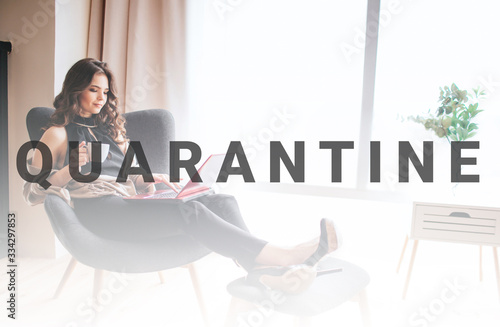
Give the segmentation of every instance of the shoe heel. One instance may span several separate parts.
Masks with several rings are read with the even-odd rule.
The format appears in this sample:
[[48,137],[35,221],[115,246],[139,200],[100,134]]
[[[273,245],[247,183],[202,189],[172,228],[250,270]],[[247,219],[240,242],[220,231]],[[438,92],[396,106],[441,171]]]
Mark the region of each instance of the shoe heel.
[[[340,234],[336,224],[331,220],[326,218],[322,218],[320,223],[320,227],[321,231],[320,238],[317,250],[303,263],[310,266],[315,266],[322,258],[331,252],[337,250],[342,246],[343,240],[341,234]],[[337,245],[336,249],[331,251],[329,248],[328,235],[327,226],[327,222],[333,226],[335,233]]]

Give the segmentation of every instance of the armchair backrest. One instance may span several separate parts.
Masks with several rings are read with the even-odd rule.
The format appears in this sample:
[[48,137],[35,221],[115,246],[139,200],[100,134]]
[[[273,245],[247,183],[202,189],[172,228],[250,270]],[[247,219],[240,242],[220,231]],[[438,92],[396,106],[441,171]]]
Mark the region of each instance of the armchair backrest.
[[[188,264],[211,252],[207,249],[187,235],[177,235],[162,239],[154,239],[137,242],[128,238],[124,240],[111,240],[89,229],[82,224],[72,208],[61,198],[56,195],[48,194],[45,200],[44,206],[54,231],[60,241],[76,260],[92,267],[112,271],[133,273],[159,271]],[[149,164],[153,172],[168,172],[170,141],[174,141],[174,121],[170,112],[160,109],[149,109],[125,114],[127,135],[133,141],[140,141]],[[27,127],[31,140],[39,140],[43,134],[42,128],[48,124],[54,109],[43,107],[37,107],[30,110],[27,116]]]
[[[132,141],[140,141],[152,172],[163,173],[168,173],[169,169],[169,161],[170,141],[174,141],[175,137],[175,124],[173,116],[169,111],[162,109],[149,109],[140,111],[125,113],[127,136]],[[26,122],[29,135],[31,140],[39,140],[43,134],[42,128],[46,126],[55,110],[47,107],[36,107],[31,109],[27,115]]]

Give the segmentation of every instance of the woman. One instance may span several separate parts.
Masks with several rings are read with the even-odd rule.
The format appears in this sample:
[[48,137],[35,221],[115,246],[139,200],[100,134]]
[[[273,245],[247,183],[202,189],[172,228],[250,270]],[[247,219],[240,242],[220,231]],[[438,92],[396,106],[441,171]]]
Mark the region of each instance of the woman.
[[[105,63],[88,58],[79,61],[68,71],[60,94],[54,100],[55,111],[45,132],[40,141],[46,144],[52,153],[53,170],[48,180],[52,185],[49,190],[71,197],[76,214],[89,229],[112,238],[127,238],[136,240],[165,238],[180,233],[187,234],[211,250],[233,259],[248,271],[248,278],[269,287],[295,293],[306,289],[316,277],[315,265],[325,255],[337,249],[339,243],[333,222],[325,219],[321,220],[321,234],[318,239],[290,248],[276,246],[254,236],[250,233],[241,216],[236,200],[232,196],[220,194],[204,196],[179,205],[174,205],[158,202],[125,201],[122,197],[150,191],[156,183],[163,183],[177,192],[180,186],[169,181],[168,175],[153,173],[154,183],[146,183],[140,175],[133,175],[124,184],[115,181],[121,166],[128,144],[123,118],[117,110],[117,96],[113,75]],[[89,142],[99,141],[109,145],[109,154],[103,163],[100,177],[92,183],[81,183],[72,179],[69,169],[69,141],[79,141],[79,148],[70,154],[78,157],[79,167],[83,172],[89,168]],[[25,189],[26,200],[32,204],[40,203],[47,192],[36,183],[29,183]],[[42,157],[39,151],[35,151],[31,165],[39,170],[42,166]],[[301,283],[297,284],[297,278],[290,277],[300,277]]]

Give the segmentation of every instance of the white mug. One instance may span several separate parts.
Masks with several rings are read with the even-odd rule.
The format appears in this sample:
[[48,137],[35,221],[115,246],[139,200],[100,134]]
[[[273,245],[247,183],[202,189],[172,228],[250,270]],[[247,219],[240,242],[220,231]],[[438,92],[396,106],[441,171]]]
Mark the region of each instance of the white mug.
[[[109,144],[101,143],[101,162],[104,162],[107,158],[109,152],[110,146]],[[87,145],[87,152],[90,158],[92,159],[91,148],[90,143],[88,147]]]

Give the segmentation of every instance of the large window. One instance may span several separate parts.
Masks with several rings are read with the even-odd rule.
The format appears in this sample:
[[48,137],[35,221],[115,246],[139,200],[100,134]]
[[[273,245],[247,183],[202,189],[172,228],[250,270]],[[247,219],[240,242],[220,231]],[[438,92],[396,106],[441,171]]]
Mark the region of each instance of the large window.
[[[204,12],[191,20],[190,36],[196,39],[201,46],[190,47],[190,81],[191,135],[202,148],[204,153],[225,151],[231,140],[242,140],[257,181],[269,182],[269,144],[270,140],[281,141],[293,159],[293,141],[305,141],[306,155],[305,182],[314,185],[331,185],[331,152],[319,149],[319,141],[355,141],[355,150],[344,150],[343,161],[343,187],[353,187],[356,183],[356,168],[357,164],[364,53],[358,39],[365,29],[367,0],[327,1],[322,0],[300,1],[281,0],[221,1],[207,0]],[[282,182],[291,181],[287,172],[282,172]]]
[[[401,1],[395,14],[388,16],[381,15],[378,53],[374,115],[372,139],[382,141],[382,183],[369,185],[373,189],[404,189],[409,187],[394,182],[397,172],[397,140],[410,140],[421,155],[423,140],[434,141],[434,185],[422,185],[420,178],[415,173],[411,186],[413,191],[418,185],[425,191],[444,191],[437,185],[441,185],[446,189],[450,190],[450,149],[447,141],[439,138],[419,125],[409,122],[401,123],[407,116],[425,113],[429,108],[433,113],[438,107],[439,88],[454,83],[463,89],[470,90],[478,85],[487,92],[487,97],[479,104],[485,111],[477,116],[478,133],[472,140],[480,141],[480,150],[466,151],[464,155],[477,157],[477,166],[465,167],[465,172],[480,174],[481,182],[475,185],[459,185],[460,189],[481,189],[481,194],[487,193],[488,188],[498,183],[496,164],[499,160],[496,142],[499,117],[500,45],[498,38],[500,23],[496,16],[500,9],[498,2],[484,0],[476,1],[441,1],[421,0],[417,1]],[[383,0],[381,4],[381,10],[387,9],[395,1]]]
[[[488,94],[480,106],[486,110],[478,116],[479,132],[475,138],[481,142],[481,152],[467,151],[463,154],[478,157],[478,166],[464,168],[464,173],[481,173],[481,185],[470,185],[465,187],[485,187],[499,182],[494,174],[494,162],[499,161],[494,148],[500,86],[500,47],[497,39],[500,23],[495,17],[500,5],[495,2],[483,0],[477,2],[384,0],[380,4],[379,36],[373,21],[366,32],[366,20],[377,17],[376,11],[366,10],[378,1],[315,1],[256,0],[252,1],[205,1],[205,8],[190,25],[198,45],[191,48],[190,84],[191,132],[206,152],[223,151],[231,140],[240,140],[244,143],[257,179],[261,181],[269,181],[269,140],[281,140],[289,152],[293,153],[292,140],[306,140],[306,184],[379,190],[402,190],[423,184],[412,168],[411,185],[398,183],[398,141],[411,141],[418,154],[424,140],[434,140],[435,162],[433,187],[443,182],[449,190],[450,179],[449,144],[415,123],[401,122],[409,116],[436,110],[440,86],[455,84],[467,91],[480,85]],[[331,158],[329,150],[319,150],[318,142],[327,140],[355,142],[355,149],[343,151],[343,183],[330,183]],[[382,141],[381,183],[367,183],[368,145],[359,153],[360,148],[370,140]],[[372,63],[365,64],[365,42],[378,43],[375,81],[369,76],[363,81],[363,74]],[[362,99],[369,100],[368,91],[363,94],[363,82],[369,86],[375,84],[375,104],[365,106],[374,118],[361,115]],[[371,128],[366,139],[360,140],[360,126]]]

